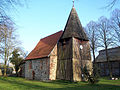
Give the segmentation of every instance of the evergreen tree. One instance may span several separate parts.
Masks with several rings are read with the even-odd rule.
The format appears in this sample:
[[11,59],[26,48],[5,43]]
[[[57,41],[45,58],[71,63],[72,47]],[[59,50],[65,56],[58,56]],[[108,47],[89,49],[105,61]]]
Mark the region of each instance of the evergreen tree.
[[20,50],[16,49],[12,52],[12,58],[11,56],[10,61],[14,66],[16,73],[17,77],[18,76],[18,72],[20,63],[24,60],[22,59],[24,58],[20,57],[19,51]]

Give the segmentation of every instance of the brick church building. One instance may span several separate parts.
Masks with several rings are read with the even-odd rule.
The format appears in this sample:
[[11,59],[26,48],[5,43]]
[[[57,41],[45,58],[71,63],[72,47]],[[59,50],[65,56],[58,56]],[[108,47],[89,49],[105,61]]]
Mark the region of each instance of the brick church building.
[[54,80],[58,79],[63,80],[77,81],[81,81],[82,72],[81,71],[81,67],[82,69],[85,65],[89,67],[89,68],[92,67],[91,59],[89,42],[88,38],[85,33],[83,29],[76,11],[74,7],[73,7],[71,11],[65,27],[64,31],[60,31],[55,33],[40,40],[36,46],[29,54],[26,58],[25,63],[25,78],[30,79],[42,80],[43,81],[50,80]]

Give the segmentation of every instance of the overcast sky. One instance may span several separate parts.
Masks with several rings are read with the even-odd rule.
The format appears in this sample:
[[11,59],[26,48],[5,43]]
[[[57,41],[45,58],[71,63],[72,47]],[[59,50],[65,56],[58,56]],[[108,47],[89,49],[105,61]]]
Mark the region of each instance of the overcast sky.
[[[72,0],[28,0],[28,7],[18,8],[18,12],[19,11],[17,14],[12,13],[12,17],[13,17],[17,25],[17,31],[20,37],[19,38],[20,41],[21,39],[22,45],[21,45],[25,50],[26,51],[30,52],[36,46],[40,39],[44,37],[54,33],[60,30],[64,30],[65,25],[67,21],[68,17],[73,5]],[[111,10],[105,9],[104,8],[110,0],[75,0],[75,7],[81,22],[84,28],[88,22],[92,20],[95,21],[101,16],[105,16],[109,18]],[[120,6],[120,4],[117,4],[113,9],[119,6]]]

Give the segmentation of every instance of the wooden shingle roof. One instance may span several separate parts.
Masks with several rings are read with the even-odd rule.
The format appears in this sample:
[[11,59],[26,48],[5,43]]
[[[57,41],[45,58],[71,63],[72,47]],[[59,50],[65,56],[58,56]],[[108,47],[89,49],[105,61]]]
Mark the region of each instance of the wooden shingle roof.
[[36,46],[29,54],[26,58],[26,60],[36,59],[46,57],[49,55],[57,43],[61,36],[63,32],[64,31],[60,31],[56,33],[46,37],[40,40]]
[[83,40],[88,40],[88,38],[85,32],[86,31],[84,31],[78,16],[76,11],[74,7],[73,7],[71,11],[68,19],[66,24],[62,37],[61,35],[61,39],[69,38],[73,37]]

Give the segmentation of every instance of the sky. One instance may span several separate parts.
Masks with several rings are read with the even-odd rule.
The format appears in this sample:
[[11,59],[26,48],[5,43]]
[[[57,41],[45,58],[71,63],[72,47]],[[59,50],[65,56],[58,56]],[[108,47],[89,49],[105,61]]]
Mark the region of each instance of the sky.
[[[11,15],[17,25],[17,34],[19,35],[19,39],[22,43],[21,45],[24,49],[24,50],[28,52],[28,53],[32,51],[39,41],[40,39],[52,34],[58,31],[63,30],[65,26],[69,15],[73,5],[72,0],[28,0],[27,5],[27,6],[22,7],[18,7],[17,10],[19,12],[15,13],[12,13]],[[83,27],[85,27],[88,22],[92,20],[95,21],[97,21],[99,17],[103,16],[110,17],[110,12],[115,8],[120,6],[120,5],[118,2],[116,5],[112,10],[109,10],[104,8],[110,0],[75,0],[75,5],[74,5],[78,14],[80,20]]]

